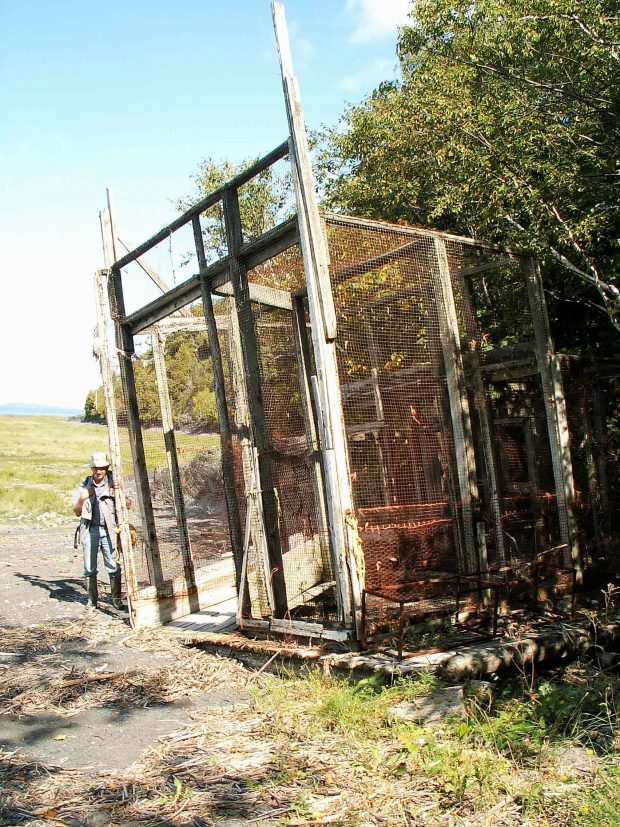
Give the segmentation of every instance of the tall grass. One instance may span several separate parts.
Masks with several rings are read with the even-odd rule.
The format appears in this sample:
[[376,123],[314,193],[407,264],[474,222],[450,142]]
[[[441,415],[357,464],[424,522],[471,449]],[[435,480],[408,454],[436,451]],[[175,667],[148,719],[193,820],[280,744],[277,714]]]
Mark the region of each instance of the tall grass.
[[[310,774],[318,784],[339,787],[362,800],[371,796],[381,811],[395,801],[407,817],[394,816],[385,822],[394,825],[468,823],[466,816],[496,810],[499,823],[549,827],[556,824],[596,827],[620,824],[620,769],[617,765],[618,717],[613,698],[620,681],[587,664],[579,664],[528,684],[518,680],[504,686],[492,710],[479,708],[474,699],[467,702],[465,717],[448,719],[432,727],[393,718],[391,707],[437,688],[434,676],[392,681],[381,675],[355,682],[312,674],[306,677],[286,676],[270,680],[254,698],[269,734],[277,739],[282,761],[282,776],[273,787],[306,784]],[[584,776],[559,756],[568,747],[590,757],[597,767],[584,784]],[[414,820],[415,801],[425,801],[425,817]],[[367,824],[352,817],[338,824]]]
[[65,420],[59,417],[27,417],[1,416],[0,421],[0,522],[33,520],[43,514],[70,517],[72,493],[79,482],[87,475],[90,455],[94,451],[106,451],[108,444],[106,427]]
[[[107,426],[91,424],[49,416],[32,417],[0,416],[0,524],[35,521],[44,514],[57,521],[64,517],[72,520],[71,499],[78,484],[89,472],[89,459],[93,451],[108,451]],[[213,435],[177,433],[176,441],[180,462],[185,463],[206,447],[219,445],[219,438]],[[165,444],[161,428],[145,430],[144,437],[147,467],[151,469],[166,466]],[[124,473],[131,473],[132,461],[126,432],[121,428],[122,457]]]

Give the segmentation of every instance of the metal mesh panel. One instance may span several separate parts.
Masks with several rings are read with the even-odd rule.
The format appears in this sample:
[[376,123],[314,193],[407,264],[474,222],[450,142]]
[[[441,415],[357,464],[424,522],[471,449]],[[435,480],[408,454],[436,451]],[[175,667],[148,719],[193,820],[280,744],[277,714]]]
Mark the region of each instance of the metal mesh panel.
[[[198,330],[177,330],[164,335],[165,322],[154,333],[135,336],[136,358],[133,362],[139,416],[157,545],[156,562],[152,563],[153,550],[149,546],[144,526],[137,525],[138,541],[133,551],[138,591],[155,585],[158,598],[185,595],[196,592],[213,593],[218,590],[233,594],[234,572],[221,478],[220,444],[212,386],[212,372],[206,332]],[[126,465],[123,456],[125,491],[137,502],[137,489],[132,467]],[[177,316],[176,326],[197,326],[191,317],[184,319]],[[165,429],[166,413],[168,406],[174,428]],[[182,388],[168,381],[169,374],[180,379]],[[127,419],[124,407],[119,413],[119,423]],[[139,518],[136,514],[129,516],[138,524]]]
[[560,543],[559,515],[549,442],[549,430],[534,344],[534,329],[527,288],[527,259],[449,240],[446,245],[459,324],[466,382],[473,426],[481,507],[486,525],[486,552],[488,563],[515,566]]
[[[393,227],[342,224],[332,218],[327,222],[333,286],[338,320],[338,361],[354,497],[366,564],[366,587],[374,588],[433,576],[433,572],[457,572],[462,552],[461,502],[455,480],[453,436],[451,432],[436,287],[437,268],[432,237],[400,233]],[[424,585],[417,584],[421,597]]]
[[[485,384],[496,465],[496,479],[500,502],[505,562],[514,566],[525,560],[531,560],[540,552],[560,544],[559,519],[546,416],[539,377],[535,375],[512,380],[496,380]],[[494,528],[489,529],[489,548],[497,549]]]
[[620,500],[618,496],[620,443],[617,426],[618,416],[618,389],[620,385],[620,365],[593,364],[590,360],[564,356],[561,360],[568,422],[571,439],[571,452],[576,492],[575,509],[581,547],[588,579],[605,584],[616,576],[620,562],[620,549],[613,529],[619,516]]
[[527,290],[525,263],[520,257],[461,242],[447,240],[446,248],[459,323],[463,351],[476,353],[482,363],[499,359],[508,351],[526,344],[533,345],[534,333]]
[[284,291],[289,294],[299,290],[304,291],[306,286],[303,262],[298,246],[294,246],[269,259],[262,264],[252,269],[248,274],[248,280],[254,285],[259,285]]
[[307,432],[308,414],[304,415],[304,405],[310,406],[310,399],[302,399],[302,386],[293,312],[254,305],[254,316],[259,344],[261,378],[269,442],[269,461],[272,479],[278,495],[281,543],[289,609],[292,615],[331,620],[335,619],[334,579],[329,553],[329,539],[323,507],[320,467]]

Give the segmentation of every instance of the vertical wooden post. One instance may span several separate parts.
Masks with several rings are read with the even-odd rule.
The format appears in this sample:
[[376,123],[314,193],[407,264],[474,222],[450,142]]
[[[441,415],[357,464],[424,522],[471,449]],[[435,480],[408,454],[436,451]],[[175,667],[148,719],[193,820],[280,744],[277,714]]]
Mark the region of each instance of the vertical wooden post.
[[[377,422],[383,423],[385,418],[379,379],[379,361],[377,349],[368,312],[364,310],[364,325],[368,349],[370,358],[372,387],[375,406],[376,418]],[[390,487],[384,456],[380,430],[374,430],[373,436],[377,450],[384,504],[388,506],[391,504]]]
[[[256,551],[263,570],[264,593],[260,588],[261,584],[256,570],[256,604],[251,599],[252,616],[264,618],[272,615],[275,603],[269,558],[263,519],[262,502],[255,452],[251,437],[251,420],[243,362],[243,346],[234,297],[227,299],[229,332],[228,341],[228,359],[238,436],[241,444],[242,469],[246,498],[246,530],[244,538],[244,557],[249,553],[250,539]],[[248,579],[248,592],[251,586]]]
[[546,411],[560,525],[560,537],[562,542],[567,544],[577,575],[577,582],[582,582],[583,575],[574,508],[575,494],[568,426],[560,365],[552,343],[539,263],[534,259],[529,259],[527,267],[527,288],[534,328],[537,362],[541,380]]
[[273,609],[275,617],[283,618],[288,610],[279,526],[279,511],[268,454],[269,444],[261,386],[259,356],[259,348],[249,296],[249,289],[246,266],[238,255],[243,242],[237,190],[226,188],[223,198],[223,208],[230,266],[230,274],[243,346],[243,359],[254,446],[258,452],[257,462],[258,488],[261,492],[262,506],[274,601]]
[[[506,559],[500,501],[499,480],[496,464],[488,405],[477,354],[472,353],[469,357],[474,390],[479,406],[477,410],[480,428],[480,432],[488,491],[488,495],[496,538],[495,544],[499,560],[502,566],[506,565]],[[482,568],[486,569],[483,559],[481,560]]]
[[[309,378],[311,373],[311,359],[306,328],[306,317],[303,297],[294,297],[293,302],[293,334],[297,364],[298,363],[301,400],[306,433],[309,439],[312,455],[313,485],[315,502],[317,507],[318,527],[321,545],[321,551],[324,566],[331,563],[331,570],[335,571],[335,559],[326,559],[324,555],[326,551],[334,554],[329,537],[329,523],[325,503],[325,485],[324,474],[322,466],[314,402]],[[339,590],[336,590],[337,602],[340,598]]]
[[316,370],[317,414],[323,430],[321,444],[326,486],[327,505],[334,553],[337,563],[335,573],[340,596],[341,620],[348,627],[354,623],[359,636],[362,585],[357,556],[360,544],[354,517],[346,439],[334,340],[337,332],[336,318],[329,274],[328,250],[317,202],[299,91],[294,74],[284,10],[282,3],[272,3],[272,12],[280,59],[283,88],[290,134],[290,152],[295,188],[298,222],[307,288]]
[[191,610],[195,612],[198,608],[194,572],[184,499],[182,489],[171,404],[165,362],[165,335],[161,330],[156,330],[151,337],[153,355],[167,461],[171,482],[173,502],[179,533],[181,554],[183,562],[183,571],[190,600]]
[[220,431],[222,472],[231,543],[235,566],[237,595],[243,595],[242,613],[246,615],[250,608],[248,593],[242,580],[243,554],[243,537],[234,476],[234,462],[232,436],[228,405],[226,396],[224,370],[210,287],[203,274],[207,266],[200,217],[196,216],[192,221],[195,245],[201,277],[201,293],[214,376],[214,386]]
[[440,286],[439,297],[439,316],[441,341],[445,367],[455,447],[465,544],[465,570],[471,572],[478,570],[485,562],[478,559],[475,542],[474,507],[478,501],[478,490],[476,476],[475,457],[468,398],[465,385],[458,323],[445,242],[441,237],[435,237],[435,248]]
[[[129,328],[123,321],[126,316],[120,269],[113,264],[111,270],[111,287],[114,298],[114,316],[121,382],[125,394],[127,406],[129,439],[132,453],[133,467],[138,493],[138,499],[142,520],[146,559],[151,584],[158,587],[164,582],[153,510],[151,494],[142,436],[132,359],[135,355],[133,336]],[[114,263],[116,260],[115,235],[111,205],[111,194],[108,189],[108,215],[109,239],[104,246]]]
[[[111,364],[108,335],[108,321],[110,317],[108,302],[108,270],[100,270],[95,273],[95,289],[97,312],[97,341],[96,352],[101,372],[112,472],[115,483],[115,503],[119,524],[119,541],[124,565],[127,590],[127,599],[131,626],[135,627],[136,617],[133,601],[138,589],[123,482],[122,457],[114,391],[113,372]],[[100,219],[103,227],[103,215]]]

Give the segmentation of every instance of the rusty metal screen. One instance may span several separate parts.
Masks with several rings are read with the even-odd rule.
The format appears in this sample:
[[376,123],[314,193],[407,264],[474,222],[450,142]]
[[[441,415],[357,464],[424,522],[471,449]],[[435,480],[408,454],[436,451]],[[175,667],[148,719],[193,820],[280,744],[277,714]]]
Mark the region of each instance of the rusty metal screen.
[[564,355],[561,360],[565,392],[576,490],[576,513],[580,545],[587,573],[587,580],[591,585],[606,588],[610,582],[615,584],[620,563],[620,547],[615,529],[620,513],[620,440],[618,403],[620,383],[620,364]]
[[[452,575],[480,575],[535,558],[538,553],[560,544],[560,529],[547,415],[535,352],[534,333],[527,287],[528,259],[429,232],[331,216],[327,219],[332,285],[339,319],[338,348],[340,381],[356,512],[365,558],[365,585],[372,590],[413,584],[409,598],[419,600],[423,615],[455,605],[447,595]],[[468,480],[459,465],[469,452]]]
[[[331,287],[338,321],[336,347],[342,425],[346,440],[355,522],[363,555],[366,590],[415,584],[413,594],[427,614],[452,606],[451,576],[481,577],[535,558],[542,551],[566,545],[566,508],[558,493],[554,440],[558,440],[538,361],[529,258],[432,231],[328,214],[323,222],[329,250]],[[221,453],[212,356],[202,301],[193,299],[133,337],[137,426],[144,449],[154,535],[133,550],[139,594],[159,599],[188,597],[187,611],[200,604],[201,590],[233,594],[236,573],[244,619],[274,618],[337,628],[342,622],[341,595],[326,496],[311,325],[300,244],[292,242],[243,273],[248,287],[240,290],[225,265],[215,274],[211,290],[231,430],[234,497],[240,525],[239,551],[234,553],[221,473]],[[217,232],[224,207],[218,203],[202,215],[202,234]],[[236,255],[221,237],[210,266],[219,266],[217,255]],[[240,228],[241,244],[251,245],[257,235],[248,223]],[[129,402],[123,398],[118,413],[125,426]],[[592,427],[610,431],[609,415]],[[479,602],[483,595],[471,589],[467,601]],[[275,206],[287,211],[287,195]]]

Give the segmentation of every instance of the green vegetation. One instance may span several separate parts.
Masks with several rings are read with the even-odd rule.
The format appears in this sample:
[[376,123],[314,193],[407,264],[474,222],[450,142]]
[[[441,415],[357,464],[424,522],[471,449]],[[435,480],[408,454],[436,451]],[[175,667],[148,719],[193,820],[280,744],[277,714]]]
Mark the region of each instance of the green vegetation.
[[[395,825],[450,823],[450,817],[466,820],[495,809],[498,823],[540,825],[567,824],[591,827],[620,823],[617,756],[619,719],[615,703],[620,681],[586,664],[577,664],[564,671],[532,680],[516,680],[502,689],[492,710],[479,706],[473,698],[466,706],[466,715],[429,727],[394,718],[390,711],[395,704],[439,689],[436,679],[428,675],[391,682],[387,676],[376,676],[353,683],[331,677],[285,675],[274,679],[254,698],[260,712],[265,713],[265,734],[278,739],[281,760],[268,784],[274,797],[290,798],[292,789],[299,789],[294,812],[312,816],[310,790],[345,790],[350,812],[334,823],[351,825],[367,823],[356,807],[367,807]],[[567,749],[579,758],[575,762],[565,759]],[[580,759],[591,765],[585,771]]]
[[565,324],[557,328],[568,340],[580,331],[582,346],[599,347],[605,335],[617,346],[611,325],[620,330],[618,222],[618,140],[617,117],[620,106],[620,66],[617,49],[620,25],[615,6],[606,0],[525,0],[517,4],[508,0],[422,0],[412,5],[412,25],[401,30],[398,47],[403,81],[381,84],[366,101],[347,110],[339,127],[329,132],[322,159],[328,203],[351,214],[433,226],[533,250],[546,262],[545,283],[558,302],[553,311],[562,314]]
[[0,418],[0,521],[5,522],[9,519],[31,520],[43,514],[51,514],[58,516],[71,514],[71,495],[79,481],[88,474],[88,465],[91,452],[99,450],[108,451],[107,429],[103,426],[68,421],[58,417],[19,417],[5,416]]
[[[71,500],[76,486],[89,472],[88,464],[92,451],[108,451],[108,435],[106,426],[65,420],[59,417],[20,417],[0,416],[0,523],[17,520],[24,522],[34,521],[45,514],[49,520],[57,521],[65,517],[72,521]],[[187,463],[203,449],[220,444],[218,437],[201,434],[188,434],[180,433],[175,436],[181,463]],[[165,448],[161,429],[151,429],[144,433],[147,466],[152,469],[166,465]],[[121,431],[124,470],[128,474],[131,469],[131,457],[128,442]]]

